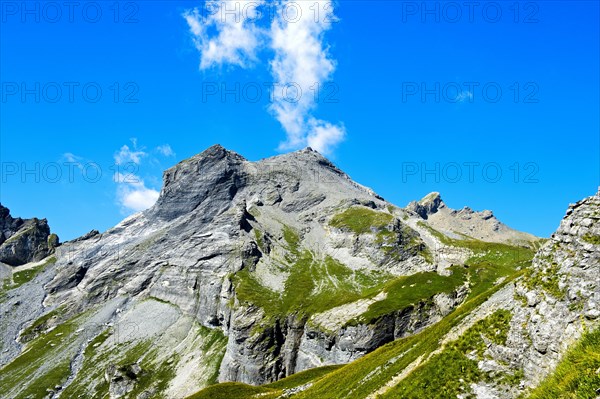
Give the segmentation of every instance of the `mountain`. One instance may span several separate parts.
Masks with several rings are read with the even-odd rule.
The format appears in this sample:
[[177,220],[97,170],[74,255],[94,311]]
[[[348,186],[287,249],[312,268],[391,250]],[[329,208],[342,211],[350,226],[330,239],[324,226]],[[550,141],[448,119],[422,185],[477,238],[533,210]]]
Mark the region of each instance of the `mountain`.
[[406,209],[415,213],[427,221],[430,226],[450,237],[459,238],[465,238],[463,237],[491,242],[511,243],[517,245],[526,245],[537,240],[536,236],[526,233],[517,231],[503,224],[493,215],[492,211],[487,210],[480,212],[476,212],[466,206],[460,210],[455,210],[448,208],[441,198],[439,193],[435,192],[428,195],[418,202],[414,201],[409,204]]
[[10,210],[0,204],[0,262],[12,266],[17,266],[32,262],[41,260],[54,252],[55,247],[59,245],[59,240],[57,234],[51,234],[46,218],[41,220],[35,218],[31,219],[13,218],[10,214]]
[[[449,397],[517,397],[551,373],[567,349],[596,324],[598,296],[598,195],[573,206],[556,234],[548,241],[507,228],[488,211],[449,210],[436,192],[402,210],[356,182],[311,148],[254,162],[217,145],[165,171],[159,199],[152,208],[134,215],[104,233],[93,232],[59,246],[46,259],[14,268],[0,294],[0,390],[6,398],[47,397],[174,398],[304,397],[308,398],[435,397],[437,392],[448,392]],[[466,374],[440,373],[455,360]],[[406,391],[412,387],[433,387],[444,384],[438,391]]]

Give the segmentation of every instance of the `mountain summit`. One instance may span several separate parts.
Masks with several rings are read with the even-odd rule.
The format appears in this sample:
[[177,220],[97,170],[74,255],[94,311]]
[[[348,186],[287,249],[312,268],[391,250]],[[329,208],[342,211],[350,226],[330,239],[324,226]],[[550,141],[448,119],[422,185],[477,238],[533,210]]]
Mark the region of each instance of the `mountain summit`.
[[[489,213],[448,209],[436,192],[402,210],[351,179],[317,151],[307,149],[254,162],[217,145],[165,171],[159,199],[152,208],[127,218],[107,232],[90,234],[57,247],[54,256],[15,268],[1,295],[5,318],[1,318],[0,391],[14,398],[41,393],[50,397],[183,398],[220,381],[260,385],[286,379],[274,388],[249,388],[281,397],[307,394],[315,376],[380,352],[444,325],[459,313],[475,311],[489,297],[531,266],[534,253],[541,243],[538,238],[506,228]],[[370,379],[379,378],[403,361],[398,353],[386,360],[390,364],[369,368],[342,397],[372,397],[401,376],[401,369],[373,386]],[[520,383],[510,370],[498,370],[499,376]],[[215,397],[210,390],[229,389],[217,384],[199,397]],[[421,354],[421,346],[406,353]],[[308,378],[305,385],[291,382]],[[327,397],[321,392],[308,397]]]
[[512,229],[499,221],[490,210],[485,210],[481,212],[477,212],[466,206],[459,210],[454,210],[446,206],[438,192],[434,192],[429,194],[419,201],[414,201],[408,204],[406,209],[418,215],[427,221],[430,226],[443,233],[451,237],[459,238],[465,236],[485,241],[492,242],[520,244],[525,244],[533,242],[537,240],[535,236]]

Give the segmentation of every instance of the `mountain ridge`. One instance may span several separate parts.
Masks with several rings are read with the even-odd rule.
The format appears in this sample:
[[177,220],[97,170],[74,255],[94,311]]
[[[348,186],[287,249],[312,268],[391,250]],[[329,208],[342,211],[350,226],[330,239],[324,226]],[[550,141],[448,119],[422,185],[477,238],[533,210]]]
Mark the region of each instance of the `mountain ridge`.
[[[57,247],[53,259],[21,286],[2,291],[2,307],[11,310],[1,322],[0,389],[18,398],[44,385],[50,397],[100,396],[119,397],[184,397],[217,382],[236,382],[261,385],[288,378],[300,372],[326,366],[350,364],[389,345],[425,333],[488,292],[529,268],[540,239],[527,236],[522,240],[486,227],[483,240],[457,230],[496,219],[489,215],[449,210],[436,192],[420,205],[426,209],[426,218],[412,206],[400,209],[356,182],[317,152],[307,149],[254,162],[217,145],[164,171],[164,185],[156,204],[100,234],[95,232]],[[443,221],[452,220],[451,230],[439,231],[439,213],[448,211]]]

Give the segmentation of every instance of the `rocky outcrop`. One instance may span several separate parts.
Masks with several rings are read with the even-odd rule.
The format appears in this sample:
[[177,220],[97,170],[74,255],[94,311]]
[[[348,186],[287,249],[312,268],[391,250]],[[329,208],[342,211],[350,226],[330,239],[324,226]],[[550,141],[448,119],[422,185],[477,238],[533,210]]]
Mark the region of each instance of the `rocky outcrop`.
[[0,204],[0,262],[13,266],[18,266],[26,263],[38,261],[53,253],[55,249],[59,244],[58,236],[51,233],[46,219],[29,219],[13,218],[10,214],[10,210]]
[[489,242],[508,243],[531,246],[538,242],[539,238],[529,234],[512,229],[498,220],[490,210],[478,212],[466,206],[459,210],[449,208],[443,201],[439,193],[434,192],[429,194],[419,201],[413,201],[407,205],[407,211],[417,215],[422,219],[427,221],[428,225],[451,238],[461,239],[468,238]]
[[419,201],[412,201],[407,205],[406,209],[417,214],[424,219],[428,219],[429,215],[436,213],[439,209],[445,207],[440,195],[438,192],[432,192]]
[[109,388],[110,398],[119,398],[132,391],[135,387],[135,381],[142,370],[138,364],[133,364],[123,367],[118,367],[114,365],[110,365],[105,371],[105,380],[110,386]]
[[515,361],[522,365],[528,385],[535,385],[553,369],[568,347],[580,337],[585,328],[589,329],[597,326],[600,318],[600,192],[595,195],[570,206],[558,229],[536,255],[531,273],[525,276],[516,289],[516,299],[527,306],[517,308],[514,314],[508,348],[514,349]]
[[507,300],[500,304],[486,303],[481,308],[503,308],[511,311],[510,327],[505,345],[489,343],[483,357],[479,362],[479,369],[490,375],[496,375],[501,372],[522,373],[522,378],[510,384],[497,379],[488,379],[472,386],[477,398],[516,398],[537,385],[552,372],[567,350],[575,344],[585,331],[591,331],[600,326],[600,193],[570,205],[558,229],[536,255],[532,266],[516,284],[504,290]]

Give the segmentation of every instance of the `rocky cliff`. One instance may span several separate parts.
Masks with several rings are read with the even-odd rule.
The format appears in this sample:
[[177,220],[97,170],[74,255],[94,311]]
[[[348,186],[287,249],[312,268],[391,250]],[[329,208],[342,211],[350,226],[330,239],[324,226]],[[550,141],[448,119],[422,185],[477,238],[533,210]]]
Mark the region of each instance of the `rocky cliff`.
[[[53,258],[21,266],[17,273],[35,270],[24,282],[7,287],[2,293],[0,390],[10,397],[25,397],[41,390],[50,397],[183,397],[216,382],[234,381],[256,385],[274,382],[304,370],[349,363],[396,342],[418,336],[517,273],[528,270],[538,238],[511,230],[485,214],[448,210],[436,192],[402,210],[351,179],[311,148],[253,163],[217,145],[165,171],[159,200],[151,209],[132,216],[100,235],[95,232],[58,247]],[[441,218],[447,229],[439,229]],[[527,302],[532,294],[522,293]],[[490,219],[498,228],[487,226]]]
[[536,241],[536,237],[530,234],[514,230],[499,221],[494,215],[492,211],[488,210],[477,212],[466,206],[459,210],[455,210],[448,207],[442,199],[439,193],[435,192],[428,195],[419,201],[414,201],[408,204],[406,208],[409,211],[416,214],[428,222],[430,226],[450,237],[459,238],[463,236],[485,241],[511,243],[518,245],[530,243]]
[[51,254],[59,243],[58,237],[51,233],[46,219],[39,219],[35,218],[31,219],[13,218],[10,214],[10,210],[0,204],[0,262],[13,266],[18,266],[27,263],[41,260]]

